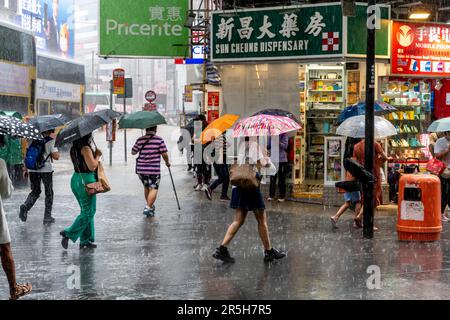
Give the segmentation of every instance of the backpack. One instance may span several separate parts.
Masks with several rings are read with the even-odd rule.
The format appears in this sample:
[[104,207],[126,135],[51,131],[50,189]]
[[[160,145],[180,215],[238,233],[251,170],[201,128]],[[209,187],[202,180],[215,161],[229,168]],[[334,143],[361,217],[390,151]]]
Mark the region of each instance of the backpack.
[[44,141],[33,141],[27,150],[25,158],[25,165],[27,169],[32,170],[38,170],[42,169],[47,161],[51,155],[50,153],[44,160],[45,147],[46,143],[52,139],[47,137]]

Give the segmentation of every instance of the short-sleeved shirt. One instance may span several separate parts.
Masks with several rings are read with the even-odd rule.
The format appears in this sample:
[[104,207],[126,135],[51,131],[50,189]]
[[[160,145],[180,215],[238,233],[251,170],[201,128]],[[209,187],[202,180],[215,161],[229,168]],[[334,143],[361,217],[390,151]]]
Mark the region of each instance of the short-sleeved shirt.
[[[437,140],[435,144],[434,149],[435,154],[443,153],[444,152],[448,150],[450,145],[450,141],[448,141],[446,137],[442,137]],[[442,161],[446,163],[449,169],[450,167],[450,153],[448,153],[444,158],[440,159]]]
[[55,140],[53,139],[49,139],[45,144],[45,150],[43,156],[44,161],[45,159],[44,167],[38,170],[29,170],[30,172],[34,172],[49,173],[53,172],[53,167],[52,162],[51,153],[56,153],[59,151],[58,150],[55,146]]
[[161,173],[160,167],[161,159],[161,155],[168,152],[166,145],[163,139],[159,136],[150,134],[139,138],[136,142],[132,150],[135,153],[140,153],[136,161],[136,173],[143,175],[160,175]]

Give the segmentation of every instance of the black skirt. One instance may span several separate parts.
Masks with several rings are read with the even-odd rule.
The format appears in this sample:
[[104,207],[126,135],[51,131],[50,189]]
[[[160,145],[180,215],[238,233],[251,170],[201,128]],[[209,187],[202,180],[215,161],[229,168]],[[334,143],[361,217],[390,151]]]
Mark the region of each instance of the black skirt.
[[238,187],[232,187],[232,194],[230,206],[233,209],[242,209],[247,211],[264,210],[265,206],[262,194],[259,188],[252,190],[244,190]]

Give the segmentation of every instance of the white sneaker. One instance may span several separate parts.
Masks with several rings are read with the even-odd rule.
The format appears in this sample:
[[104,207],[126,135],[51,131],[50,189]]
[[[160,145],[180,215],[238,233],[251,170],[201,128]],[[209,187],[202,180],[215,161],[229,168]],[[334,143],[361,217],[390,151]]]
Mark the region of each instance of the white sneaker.
[[449,222],[450,220],[445,214],[441,216],[443,217],[441,218],[442,222]]
[[198,184],[195,188],[195,191],[199,191],[202,190],[202,184]]
[[201,191],[205,191],[208,190],[208,185],[207,184],[203,184],[201,188]]
[[270,202],[276,200],[273,198],[269,197],[267,200]]
[[285,199],[278,199],[279,204],[280,203],[285,202]]

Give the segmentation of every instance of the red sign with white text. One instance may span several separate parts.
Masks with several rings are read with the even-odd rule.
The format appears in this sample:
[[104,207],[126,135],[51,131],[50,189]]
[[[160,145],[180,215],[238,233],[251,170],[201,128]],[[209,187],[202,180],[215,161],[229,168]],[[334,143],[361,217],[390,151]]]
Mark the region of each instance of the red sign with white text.
[[392,47],[391,68],[392,74],[435,76],[450,76],[450,26],[445,24],[425,23],[418,23],[394,21],[392,29]]

